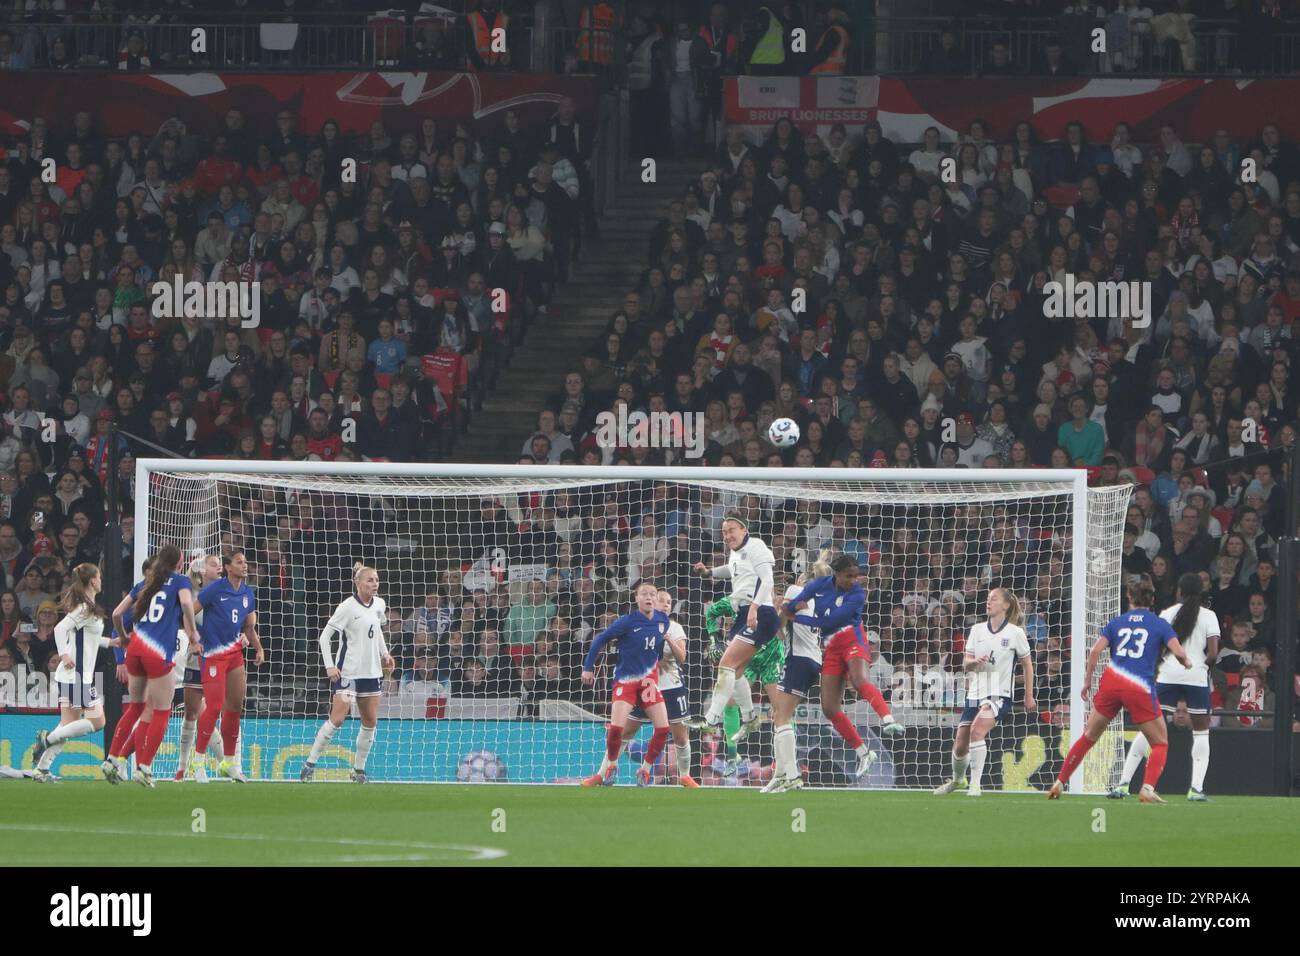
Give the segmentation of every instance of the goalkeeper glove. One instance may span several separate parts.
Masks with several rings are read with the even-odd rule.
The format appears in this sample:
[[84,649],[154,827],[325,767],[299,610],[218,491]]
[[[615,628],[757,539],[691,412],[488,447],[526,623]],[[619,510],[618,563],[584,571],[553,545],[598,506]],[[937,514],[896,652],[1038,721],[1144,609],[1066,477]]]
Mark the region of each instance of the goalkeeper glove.
[[710,641],[707,650],[707,656],[710,662],[716,663],[720,661],[724,653],[726,648],[725,644],[721,641],[715,639]]

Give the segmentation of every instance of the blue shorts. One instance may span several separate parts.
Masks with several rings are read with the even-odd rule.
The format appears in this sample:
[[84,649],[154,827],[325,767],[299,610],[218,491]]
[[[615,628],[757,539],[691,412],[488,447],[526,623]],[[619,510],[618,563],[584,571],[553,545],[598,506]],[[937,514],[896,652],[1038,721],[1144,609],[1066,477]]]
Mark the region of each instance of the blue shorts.
[[961,715],[958,726],[972,724],[980,712],[983,705],[988,704],[991,708],[995,725],[1010,706],[1011,698],[999,696],[989,696],[973,703],[968,702]]
[[779,618],[774,606],[759,606],[757,613],[757,626],[752,629],[747,627],[747,618],[750,605],[737,609],[734,622],[728,636],[751,644],[756,648],[761,648],[777,635],[779,628]]
[[[667,710],[669,724],[684,722],[689,716],[687,688],[683,685],[675,688],[661,689],[661,695]],[[649,721],[641,703],[638,703],[631,712],[629,718],[640,721]]]
[[99,706],[102,702],[96,686],[93,682],[89,683],[70,683],[56,682],[58,693],[58,703],[62,706],[84,709],[91,709]]
[[341,678],[331,683],[331,695],[342,693],[356,698],[381,696],[380,678]]
[[1211,696],[1209,687],[1166,683],[1157,683],[1156,688],[1161,710],[1170,713],[1176,711],[1179,701],[1186,700],[1188,714],[1208,714],[1211,709]]
[[783,692],[802,698],[806,698],[809,690],[819,677],[821,670],[821,663],[808,657],[792,656],[786,659],[783,673],[778,685]]

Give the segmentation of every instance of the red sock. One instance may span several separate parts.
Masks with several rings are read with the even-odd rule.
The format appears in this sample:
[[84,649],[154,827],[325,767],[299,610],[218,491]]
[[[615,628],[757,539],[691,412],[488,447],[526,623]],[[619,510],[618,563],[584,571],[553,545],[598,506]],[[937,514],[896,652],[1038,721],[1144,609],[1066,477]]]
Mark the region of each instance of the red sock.
[[224,682],[209,681],[203,686],[204,707],[198,721],[195,745],[195,753],[205,754],[214,731],[224,703],[225,687]]
[[883,718],[890,715],[891,711],[881,692],[874,684],[866,681],[856,687],[862,698],[869,704],[879,717]]
[[170,708],[154,710],[148,726],[148,730],[142,746],[138,745],[137,763],[150,766],[166,735],[170,714]]
[[133,751],[137,756],[136,764],[147,763],[142,757],[146,750],[145,745],[150,726],[151,712],[146,709],[136,724],[124,755],[128,755]]
[[622,743],[623,728],[610,724],[607,729],[606,754],[608,759],[611,764],[617,763]]
[[137,721],[144,707],[143,703],[126,702],[123,707],[123,711],[115,728],[109,749],[109,756],[127,756],[124,747],[131,736]]
[[863,742],[852,722],[842,710],[831,717],[831,722],[834,728],[847,743],[855,750],[861,746]]
[[1144,786],[1150,786],[1155,789],[1166,763],[1168,747],[1167,743],[1153,744],[1147,760],[1144,776]]
[[223,742],[224,753],[227,758],[231,758],[235,756],[237,744],[239,736],[241,716],[239,712],[225,711],[222,714],[221,731]]
[[1095,742],[1084,736],[1078,739],[1072,746],[1066,757],[1061,770],[1056,779],[1065,784],[1077,769],[1086,755],[1094,745]]
[[662,754],[669,736],[669,728],[655,728],[650,742],[644,756],[644,763],[652,767]]

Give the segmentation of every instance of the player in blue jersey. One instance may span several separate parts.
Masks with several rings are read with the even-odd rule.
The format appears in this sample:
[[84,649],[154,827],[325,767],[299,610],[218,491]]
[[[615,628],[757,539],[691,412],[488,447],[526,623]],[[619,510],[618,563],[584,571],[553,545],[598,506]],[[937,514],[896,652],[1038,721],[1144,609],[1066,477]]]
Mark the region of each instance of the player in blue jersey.
[[[173,702],[175,684],[174,661],[182,627],[190,642],[191,652],[197,655],[202,651],[194,618],[194,605],[191,581],[179,571],[182,555],[177,545],[166,545],[156,555],[141,588],[124,598],[114,610],[113,619],[119,634],[129,641],[125,661],[134,696],[142,691],[145,708],[134,731],[137,760],[136,780],[146,787],[153,787],[152,762],[164,737]],[[123,617],[129,608],[134,619],[134,626],[128,637]]]
[[[180,734],[178,767],[174,779],[179,781],[189,778],[201,783],[207,783],[207,757],[193,760],[198,724],[204,704],[200,659],[189,660],[188,642],[181,640],[176,659],[177,673],[181,686],[177,687],[175,707],[183,706],[183,716]],[[190,562],[188,572],[194,592],[198,594],[204,587],[220,578],[222,569],[221,558],[216,555],[199,555]],[[202,609],[196,611],[196,624],[202,636]]]
[[[825,660],[821,669],[821,705],[825,715],[835,729],[854,750],[858,760],[855,776],[859,778],[867,774],[877,755],[867,747],[848,716],[843,711],[844,667],[847,662],[860,693],[882,717],[884,730],[893,734],[901,731],[878,689],[867,680],[869,653],[862,622],[866,594],[857,580],[859,573],[856,559],[841,553],[830,562],[830,574],[813,578],[790,600],[783,604],[781,614],[785,619],[816,629],[820,634],[828,658],[838,662],[829,668]],[[843,637],[847,637],[859,654],[842,654],[838,649]],[[811,602],[815,614],[798,613]]]
[[1103,651],[1109,648],[1111,655],[1092,702],[1093,707],[1081,738],[1073,744],[1056,779],[1048,793],[1049,799],[1059,799],[1070,777],[1122,707],[1152,745],[1139,798],[1142,803],[1165,803],[1154,790],[1167,758],[1167,733],[1156,695],[1156,671],[1165,648],[1187,669],[1193,665],[1170,623],[1151,610],[1155,590],[1149,577],[1143,575],[1128,588],[1130,610],[1108,622],[1091,648],[1084,674],[1083,700],[1088,701],[1092,675]]
[[205,705],[199,720],[196,748],[201,760],[215,729],[219,713],[224,757],[219,767],[221,775],[238,782],[247,782],[239,765],[237,748],[240,722],[246,689],[246,674],[244,664],[244,640],[254,648],[254,666],[260,666],[266,658],[257,630],[256,594],[247,583],[248,565],[245,553],[237,550],[222,561],[225,576],[205,586],[196,599],[203,612],[200,634],[203,647],[202,682]]
[[602,649],[612,641],[618,641],[619,656],[615,667],[610,722],[607,729],[606,754],[599,771],[583,781],[583,786],[594,786],[613,782],[628,716],[638,704],[654,728],[640,768],[636,772],[638,785],[646,786],[651,782],[653,766],[663,751],[670,732],[666,705],[658,685],[658,667],[671,622],[667,614],[656,608],[657,587],[644,579],[637,586],[635,596],[637,609],[619,618],[595,638],[584,660],[581,678],[586,685],[594,685],[594,670]]
[[[116,678],[127,688],[124,692],[123,709],[115,727],[113,736],[101,770],[106,780],[115,785],[126,779],[127,759],[134,750],[135,744],[134,731],[145,708],[143,696],[144,681],[133,682],[125,664],[125,652],[121,646],[123,635],[130,633],[133,625],[133,617],[129,602],[119,621],[115,620],[115,635],[118,645],[114,650],[116,662]],[[130,602],[134,601],[143,585],[141,581],[133,587],[127,596]],[[142,562],[141,575],[146,578],[152,565],[152,559],[146,559]]]

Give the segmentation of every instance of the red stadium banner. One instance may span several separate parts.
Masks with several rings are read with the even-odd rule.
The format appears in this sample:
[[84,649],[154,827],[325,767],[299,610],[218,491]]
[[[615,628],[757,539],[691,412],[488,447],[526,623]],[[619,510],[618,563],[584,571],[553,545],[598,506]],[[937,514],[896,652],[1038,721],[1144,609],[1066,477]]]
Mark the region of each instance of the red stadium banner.
[[179,117],[193,132],[210,133],[222,129],[225,112],[240,108],[253,128],[271,125],[276,110],[288,108],[298,113],[300,131],[313,136],[327,119],[335,119],[346,133],[364,133],[378,119],[391,130],[409,128],[424,118],[500,126],[505,109],[517,109],[525,128],[554,114],[557,102],[567,96],[576,100],[579,116],[594,117],[599,90],[593,77],[522,74],[430,73],[340,73],[64,74],[8,72],[0,86],[0,135],[24,135],[34,116],[44,116],[54,129],[70,122],[71,109],[90,110],[99,129],[116,136],[135,129],[152,135],[166,118]]
[[1225,128],[1238,144],[1253,142],[1266,122],[1277,122],[1284,138],[1300,141],[1300,111],[1280,106],[1300,100],[1300,79],[1211,79],[1074,78],[1070,79],[894,77],[741,77],[727,80],[725,106],[727,122],[747,127],[751,137],[764,135],[779,118],[786,116],[806,131],[827,133],[833,123],[844,123],[851,133],[868,119],[877,119],[888,137],[897,142],[920,142],[925,127],[936,126],[948,141],[977,118],[986,121],[995,140],[1009,139],[1018,121],[1029,119],[1041,140],[1061,139],[1067,123],[1076,119],[1084,124],[1090,141],[1108,141],[1114,125],[1121,120],[1131,125],[1136,141],[1155,141],[1161,124],[1171,124],[1184,142],[1208,142],[1216,129]]

